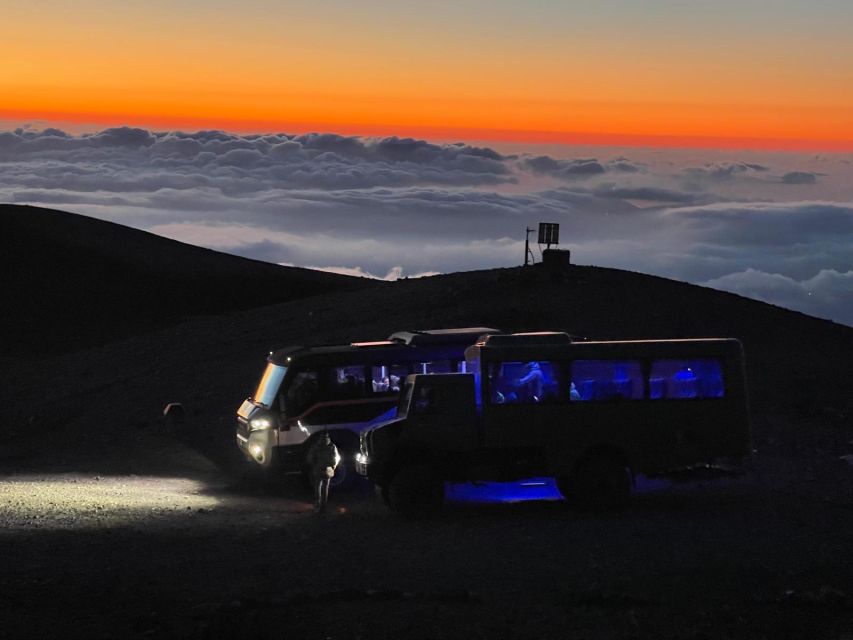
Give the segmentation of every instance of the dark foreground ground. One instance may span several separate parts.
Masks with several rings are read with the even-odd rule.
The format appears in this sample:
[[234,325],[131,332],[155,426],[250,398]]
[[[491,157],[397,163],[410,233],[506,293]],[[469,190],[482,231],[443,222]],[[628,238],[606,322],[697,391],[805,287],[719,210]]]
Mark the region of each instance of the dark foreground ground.
[[[105,345],[48,356],[0,359],[2,435],[0,439],[0,637],[51,638],[590,638],[853,638],[853,484],[850,374],[853,330],[724,294],[634,274],[578,267],[558,279],[517,270],[463,274],[393,285],[385,292],[331,294],[270,308],[193,319],[172,327]],[[314,515],[298,478],[278,478],[264,484],[248,475],[233,445],[233,412],[255,382],[266,352],[274,346],[382,337],[395,328],[488,325],[511,329],[559,329],[601,337],[728,335],[744,339],[752,392],[755,453],[750,471],[743,477],[686,484],[642,483],[630,510],[602,515],[574,513],[557,500],[511,504],[455,503],[435,519],[408,522],[388,512],[367,485],[334,497],[330,513]],[[190,420],[181,427],[166,427],[159,416],[169,401],[185,402]]]
[[809,470],[786,468],[786,463],[771,454],[757,458],[754,471],[745,478],[673,486],[661,483],[646,486],[626,512],[600,515],[572,513],[561,501],[537,501],[512,504],[454,503],[440,516],[417,522],[393,516],[367,486],[334,497],[328,514],[313,514],[299,480],[283,479],[268,490],[239,484],[223,485],[221,478],[185,468],[177,477],[24,473],[1,478],[0,499],[4,504],[0,542],[0,604],[4,637],[367,638],[849,638],[853,632],[853,556],[850,551],[853,516],[849,484],[838,486],[838,469],[825,469],[818,457]]

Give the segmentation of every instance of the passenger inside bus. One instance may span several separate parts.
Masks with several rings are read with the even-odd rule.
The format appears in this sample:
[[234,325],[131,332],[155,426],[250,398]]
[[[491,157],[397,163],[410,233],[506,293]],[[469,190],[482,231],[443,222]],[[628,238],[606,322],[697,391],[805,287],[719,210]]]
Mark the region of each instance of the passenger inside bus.
[[552,362],[529,361],[525,363],[517,362],[504,362],[494,366],[492,377],[492,400],[493,404],[538,403],[557,400],[558,395],[558,386],[555,381]]
[[570,401],[578,401],[582,399],[580,394],[574,382],[571,382],[570,385],[569,396],[570,394]]
[[381,394],[386,393],[399,393],[401,386],[401,382],[408,373],[408,365],[383,365],[371,367],[371,374],[372,392]]
[[531,361],[526,364],[522,371],[522,376],[517,382],[518,394],[522,402],[532,402],[536,403],[541,402],[544,396],[544,376],[539,362],[535,361]]

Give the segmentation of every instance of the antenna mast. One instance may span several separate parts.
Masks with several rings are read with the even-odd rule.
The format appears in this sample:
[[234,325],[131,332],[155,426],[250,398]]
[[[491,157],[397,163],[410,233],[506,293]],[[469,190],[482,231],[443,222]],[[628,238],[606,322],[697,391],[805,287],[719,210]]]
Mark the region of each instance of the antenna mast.
[[534,257],[532,251],[529,246],[529,234],[535,230],[528,227],[526,228],[525,247],[525,252],[524,265],[525,267],[534,262]]

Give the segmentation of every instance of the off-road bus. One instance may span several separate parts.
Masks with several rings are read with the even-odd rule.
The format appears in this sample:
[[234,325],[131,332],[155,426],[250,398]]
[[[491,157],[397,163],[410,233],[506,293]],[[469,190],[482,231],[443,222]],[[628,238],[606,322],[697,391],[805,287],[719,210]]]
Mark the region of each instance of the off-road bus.
[[634,474],[661,476],[725,459],[730,462],[744,458],[751,450],[743,351],[739,341],[732,339],[707,339],[589,342],[573,342],[566,333],[489,335],[466,351],[467,373],[428,377],[415,375],[408,377],[395,417],[363,432],[355,468],[379,485],[391,506],[402,510],[440,504],[444,482],[511,481],[533,477],[553,477],[563,497],[583,506],[615,506],[629,499]]
[[410,373],[428,374],[466,371],[464,350],[484,335],[499,332],[486,326],[470,328],[396,332],[383,341],[307,347],[292,346],[271,353],[254,394],[242,404],[237,413],[236,441],[242,452],[260,466],[288,471],[303,471],[307,451],[316,435],[327,429],[343,455],[333,482],[338,485],[347,481],[353,453],[357,450],[358,435],[370,421],[394,407],[402,385]]

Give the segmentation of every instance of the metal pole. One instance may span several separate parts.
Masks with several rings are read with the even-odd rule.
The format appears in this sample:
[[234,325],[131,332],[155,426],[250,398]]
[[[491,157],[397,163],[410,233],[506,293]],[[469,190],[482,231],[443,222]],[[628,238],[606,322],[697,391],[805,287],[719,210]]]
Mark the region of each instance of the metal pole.
[[525,267],[529,265],[528,257],[533,255],[529,247],[529,234],[534,230],[530,228],[526,228],[525,245],[525,250],[524,265]]

